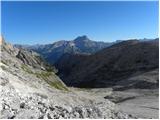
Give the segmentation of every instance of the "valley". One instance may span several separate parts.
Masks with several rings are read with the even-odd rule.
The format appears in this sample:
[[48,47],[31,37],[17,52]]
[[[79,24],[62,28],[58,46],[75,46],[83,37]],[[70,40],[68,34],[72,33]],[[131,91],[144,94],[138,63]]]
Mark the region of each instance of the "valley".
[[105,0],[104,1],[86,0],[79,1],[73,0],[62,0],[58,1],[50,0],[24,0],[1,0],[1,25],[0,48],[0,119],[159,119],[159,29],[159,0]]
[[[116,42],[113,44],[100,49],[95,52],[86,53],[68,52],[61,53],[61,57],[52,65],[52,59],[48,61],[49,57],[45,57],[32,48],[28,47],[27,48],[21,45],[17,45],[13,46],[12,44],[6,43],[3,37],[1,37],[1,56],[0,71],[1,75],[0,88],[0,96],[1,94],[0,102],[2,103],[0,107],[1,113],[0,118],[6,119],[17,118],[38,118],[42,119],[61,118],[110,118],[114,119],[145,118],[158,118],[159,106],[158,108],[159,100],[158,102],[159,94],[159,51],[158,53],[159,45],[159,39],[155,39],[146,41],[135,40],[131,40]],[[83,41],[86,45],[86,36],[78,38],[78,41]],[[51,52],[49,56],[56,54]],[[86,50],[89,46],[84,46]],[[94,49],[93,45],[90,49]],[[47,47],[42,49],[48,49]],[[83,47],[84,45],[80,42]]]

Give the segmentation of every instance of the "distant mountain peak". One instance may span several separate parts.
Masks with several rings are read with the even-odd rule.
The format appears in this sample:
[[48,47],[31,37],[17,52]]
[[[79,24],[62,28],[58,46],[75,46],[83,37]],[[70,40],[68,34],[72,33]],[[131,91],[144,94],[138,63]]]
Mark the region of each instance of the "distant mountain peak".
[[81,36],[79,36],[73,41],[80,41],[87,40],[91,40],[85,35]]

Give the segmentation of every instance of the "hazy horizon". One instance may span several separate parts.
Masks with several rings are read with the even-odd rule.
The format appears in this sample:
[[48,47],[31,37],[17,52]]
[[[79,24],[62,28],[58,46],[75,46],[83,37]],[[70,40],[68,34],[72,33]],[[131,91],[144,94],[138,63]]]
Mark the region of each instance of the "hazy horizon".
[[72,40],[79,36],[86,35],[92,40],[97,41],[111,42],[114,41],[119,40],[151,38],[158,38],[158,1],[136,1],[128,2],[130,1],[116,2],[103,2],[90,2],[84,1],[76,2],[74,1],[70,2],[60,1],[62,2],[50,1],[46,2],[42,1],[38,2],[29,1],[25,2],[19,1],[15,2],[11,1],[2,1],[2,34],[7,41],[16,44],[30,44],[28,45],[37,44],[47,44],[55,42],[61,40]]
[[[62,40],[67,41],[72,41],[76,38],[69,40],[62,39],[60,40],[52,40],[47,43],[32,43],[34,44],[30,43],[13,43],[9,41],[7,39],[6,40],[4,36],[5,41],[10,43],[14,45],[43,45],[52,44],[59,41],[64,41]],[[91,39],[90,39],[89,35],[88,37],[89,39],[93,41],[99,42],[103,42],[108,43],[115,42],[121,40],[119,41],[123,40],[121,41],[129,40],[138,39],[136,40],[149,39],[155,39],[160,37],[148,38],[133,38],[123,39],[119,39],[111,41],[102,41],[104,40],[99,41]],[[77,35],[77,37],[78,37],[78,36]]]

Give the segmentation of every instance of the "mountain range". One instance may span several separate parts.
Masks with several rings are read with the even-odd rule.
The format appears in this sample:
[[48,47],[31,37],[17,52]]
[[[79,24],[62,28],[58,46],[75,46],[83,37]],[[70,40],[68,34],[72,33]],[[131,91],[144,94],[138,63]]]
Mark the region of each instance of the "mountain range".
[[[77,54],[88,55],[93,54],[101,50],[114,44],[116,44],[123,41],[127,41],[125,40],[117,40],[113,42],[108,42],[94,41],[88,38],[88,36],[84,35],[83,36],[79,36],[73,40],[67,41],[69,40],[62,40],[55,42],[51,44],[46,44],[40,45],[42,44],[29,45],[25,45],[15,44],[14,46],[18,48],[25,48],[25,49],[34,51],[40,54],[46,61],[52,65],[59,61],[61,57],[66,54]],[[149,39],[143,38],[145,39],[139,39],[139,41],[149,41],[154,39]],[[130,40],[132,40],[131,38]]]
[[85,54],[87,55],[92,54],[100,50],[113,44],[113,43],[98,42],[90,40],[86,35],[82,35],[84,36],[80,36],[71,41],[61,40],[52,44],[40,45],[15,45],[16,47],[30,49],[28,50],[32,50],[42,55],[42,56],[45,60],[51,64],[53,64],[58,61],[60,57],[67,53],[72,54]]

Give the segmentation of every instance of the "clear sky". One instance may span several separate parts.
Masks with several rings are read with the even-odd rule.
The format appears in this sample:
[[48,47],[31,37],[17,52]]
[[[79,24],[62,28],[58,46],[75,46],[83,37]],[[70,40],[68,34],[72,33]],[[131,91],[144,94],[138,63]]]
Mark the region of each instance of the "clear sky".
[[2,34],[8,42],[14,43],[25,44],[41,44],[52,43],[59,40],[71,40],[79,36],[83,35],[87,35],[90,39],[98,41],[106,41],[106,42],[124,39],[137,38],[154,38],[158,37],[158,2],[154,1],[142,2],[131,1],[125,2],[89,2],[58,2],[54,1],[42,2],[32,2],[34,1],[26,2],[2,2]]

